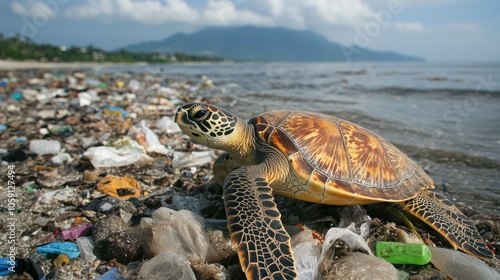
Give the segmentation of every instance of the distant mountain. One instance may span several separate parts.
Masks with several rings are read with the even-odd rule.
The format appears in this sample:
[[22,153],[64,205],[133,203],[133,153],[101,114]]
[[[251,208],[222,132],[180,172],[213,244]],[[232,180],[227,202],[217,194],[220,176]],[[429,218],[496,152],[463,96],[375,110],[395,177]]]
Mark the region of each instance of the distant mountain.
[[346,47],[331,41],[322,36],[310,31],[300,31],[283,28],[271,28],[248,26],[242,27],[227,27],[207,28],[191,34],[178,33],[161,41],[146,42],[127,46],[122,49],[135,52],[156,52],[164,54],[170,54],[176,52],[180,52],[199,55],[206,55],[238,60],[277,61],[418,61],[423,59],[416,57],[408,56],[389,51],[375,51],[355,46]]

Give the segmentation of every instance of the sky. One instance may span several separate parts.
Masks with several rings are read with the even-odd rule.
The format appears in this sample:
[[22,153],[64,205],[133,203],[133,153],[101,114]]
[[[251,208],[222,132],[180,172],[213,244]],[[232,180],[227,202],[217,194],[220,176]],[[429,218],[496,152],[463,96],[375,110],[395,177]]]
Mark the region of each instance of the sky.
[[161,40],[178,32],[190,33],[207,27],[252,25],[270,27],[285,27],[300,30],[310,30],[320,34],[331,40],[347,46],[356,45],[375,50],[389,50],[420,57],[430,61],[473,62],[500,62],[500,1],[496,0],[2,0],[0,4],[0,32],[5,36],[19,34],[37,42],[68,46],[82,46],[93,45],[108,50],[113,50],[130,44],[147,41]]

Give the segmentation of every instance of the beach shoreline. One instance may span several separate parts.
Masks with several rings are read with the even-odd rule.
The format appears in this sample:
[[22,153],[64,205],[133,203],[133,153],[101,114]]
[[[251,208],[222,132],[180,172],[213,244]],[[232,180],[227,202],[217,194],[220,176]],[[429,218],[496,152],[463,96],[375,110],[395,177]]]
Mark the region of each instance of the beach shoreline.
[[27,69],[50,68],[76,68],[99,67],[122,66],[136,66],[147,65],[147,62],[122,63],[102,62],[50,62],[28,61],[2,60],[0,60],[0,70],[8,70]]
[[[15,70],[38,69],[42,69],[67,68],[78,69],[82,68],[99,67],[124,67],[141,66],[154,65],[157,63],[139,62],[132,62],[128,63],[124,62],[60,62],[52,62],[28,61],[4,60],[0,60],[0,70]],[[196,65],[219,64],[224,64],[243,63],[241,62],[228,61],[214,62],[208,61],[206,62],[192,61],[194,62],[178,62],[170,63],[170,65]],[[161,63],[159,64],[163,65],[166,63]]]

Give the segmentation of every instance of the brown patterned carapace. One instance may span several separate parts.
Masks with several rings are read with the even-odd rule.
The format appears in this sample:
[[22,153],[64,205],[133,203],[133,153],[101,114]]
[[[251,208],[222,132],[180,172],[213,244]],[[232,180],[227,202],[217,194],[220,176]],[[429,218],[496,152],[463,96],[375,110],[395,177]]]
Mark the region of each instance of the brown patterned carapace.
[[391,144],[372,132],[352,123],[331,116],[314,113],[282,111],[276,111],[262,114],[249,122],[255,123],[257,134],[265,142],[275,147],[284,153],[289,159],[295,180],[300,183],[296,186],[297,192],[284,194],[299,199],[321,203],[343,205],[372,203],[382,201],[403,201],[413,197],[422,189],[433,188],[433,182],[420,167]]

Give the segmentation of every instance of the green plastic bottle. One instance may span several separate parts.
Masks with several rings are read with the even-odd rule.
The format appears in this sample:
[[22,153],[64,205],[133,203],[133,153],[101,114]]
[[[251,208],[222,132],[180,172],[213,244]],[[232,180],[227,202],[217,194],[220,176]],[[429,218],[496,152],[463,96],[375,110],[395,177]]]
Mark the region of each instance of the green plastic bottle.
[[429,249],[426,245],[420,244],[402,244],[394,242],[389,242],[379,241],[376,245],[376,255],[381,258],[393,264],[409,264],[424,265],[430,262],[431,258],[431,253]]

